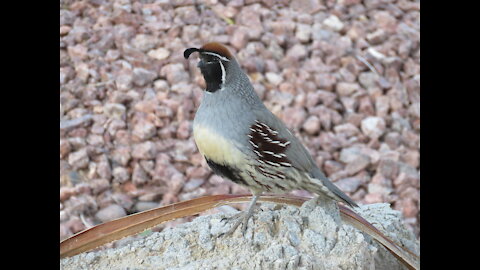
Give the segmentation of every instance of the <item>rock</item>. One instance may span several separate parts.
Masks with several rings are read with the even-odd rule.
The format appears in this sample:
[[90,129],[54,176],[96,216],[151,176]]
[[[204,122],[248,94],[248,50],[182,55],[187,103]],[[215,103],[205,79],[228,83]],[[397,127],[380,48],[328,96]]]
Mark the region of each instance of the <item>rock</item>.
[[351,193],[355,192],[359,187],[362,183],[362,180],[358,178],[352,177],[348,177],[350,178],[344,178],[336,181],[334,184],[344,192]]
[[189,138],[190,136],[191,122],[186,120],[184,120],[179,124],[176,135],[178,139],[182,139],[184,140]]
[[86,141],[88,144],[96,147],[100,147],[104,145],[104,137],[96,134],[89,134],[87,137]]
[[87,228],[85,226],[83,223],[78,217],[71,217],[70,220],[65,223],[65,224],[72,233],[77,233]]
[[131,157],[130,152],[130,147],[126,146],[117,146],[111,153],[111,154],[110,158],[115,162],[123,166],[126,166],[128,163]]
[[371,100],[370,96],[366,95],[361,97],[360,97],[358,101],[358,112],[359,112],[365,115],[374,115],[375,111],[372,103]]
[[105,179],[93,179],[90,185],[93,194],[96,195],[97,195],[109,189],[110,188],[110,184],[109,180]]
[[147,174],[143,168],[141,167],[139,163],[134,163],[133,167],[132,178],[133,183],[137,185],[141,185],[147,183],[149,179],[148,175]]
[[395,208],[401,210],[402,214],[407,218],[412,217],[417,217],[419,211],[418,208],[417,204],[413,199],[409,198],[405,198],[405,199],[400,200],[395,204]]
[[68,162],[70,166],[77,170],[86,168],[88,165],[90,160],[86,148],[83,148],[75,152],[69,154],[68,158]]
[[[265,269],[401,269],[406,267],[389,252],[363,233],[340,220],[338,209],[333,205],[312,199],[299,208],[291,206],[277,207],[273,204],[261,203],[261,210],[255,215],[257,219],[249,224],[245,235],[250,236],[257,249],[251,248],[252,243],[243,243],[241,234],[237,232],[232,236],[235,240],[220,249],[216,240],[218,235],[226,232],[231,227],[223,221],[234,214],[218,213],[211,215],[197,217],[191,222],[160,232],[155,232],[130,242],[125,246],[84,253],[60,260],[60,268],[67,270],[84,268],[93,269],[106,269],[111,268],[112,263],[132,269],[148,263],[150,268],[174,268],[180,265],[187,265],[192,269],[210,268],[215,269],[225,269],[227,265],[235,265],[239,269],[254,269],[256,265],[263,265]],[[359,206],[359,215],[365,217],[393,242],[398,243],[415,254],[419,254],[419,242],[412,233],[406,228],[398,211],[394,211],[386,204],[376,204]],[[191,254],[205,254],[199,257],[189,256]],[[273,224],[278,233],[272,234]]]
[[375,104],[376,116],[384,118],[388,113],[390,108],[389,101],[390,100],[388,96],[383,96],[383,95],[375,98]]
[[60,139],[60,159],[62,159],[67,156],[70,152],[71,150],[71,146],[68,140],[62,139]]
[[366,39],[370,44],[375,45],[376,45],[385,41],[388,37],[387,33],[382,29],[377,29],[377,30],[373,32],[366,35]]
[[156,72],[150,71],[146,69],[140,68],[134,68],[133,71],[133,83],[138,86],[144,86],[153,82],[153,81],[157,76]]
[[194,190],[202,185],[205,181],[204,179],[198,178],[193,178],[186,182],[182,190],[185,192],[189,192]]
[[107,158],[106,157],[96,164],[98,165],[97,166],[96,171],[99,176],[104,179],[109,180],[111,179],[112,175],[110,164]]
[[302,126],[302,127],[308,134],[313,135],[319,132],[320,130],[320,126],[321,126],[319,118],[316,116],[314,115],[307,118],[307,119]]
[[393,160],[389,159],[381,158],[378,165],[377,172],[379,173],[386,178],[391,179],[395,179],[397,176],[399,172],[399,166],[397,162]]
[[344,27],[344,25],[337,16],[333,15],[331,15],[323,21],[323,25],[329,29],[334,31],[336,32],[340,32]]
[[283,111],[282,118],[283,122],[284,121],[288,128],[294,129],[295,128],[299,128],[301,124],[305,121],[306,115],[305,109],[301,108],[289,107]]
[[67,9],[60,9],[60,25],[73,25],[74,21],[75,21],[76,17],[75,13]]
[[142,34],[138,34],[131,40],[133,47],[143,52],[146,52],[152,49],[159,43],[159,39],[155,36]]
[[379,76],[376,74],[372,72],[363,72],[359,74],[358,79],[361,85],[366,89],[371,89],[377,86],[377,83],[379,79]]
[[397,27],[397,23],[395,17],[391,16],[389,12],[387,11],[377,11],[373,16],[374,19],[379,28],[384,30],[388,33],[393,33],[395,32]]
[[77,44],[74,46],[69,46],[67,49],[68,55],[69,55],[71,60],[75,62],[80,62],[87,59],[88,48],[81,44]]
[[236,17],[235,23],[242,26],[246,26],[249,30],[248,32],[249,38],[255,40],[260,39],[261,35],[263,34],[263,30],[261,18],[261,14],[258,12],[261,6],[257,4],[252,4],[254,5],[245,6],[240,10]]
[[113,177],[114,181],[120,183],[124,183],[130,180],[130,175],[127,169],[123,167],[115,167],[112,172]]
[[334,127],[334,129],[335,133],[339,134],[340,133],[344,134],[348,137],[354,136],[359,134],[360,132],[360,130],[354,125],[350,123],[346,123],[344,124],[338,125]]
[[200,24],[201,20],[201,18],[199,15],[195,6],[183,6],[175,9],[175,12],[178,17],[183,23],[188,24],[196,25]]
[[106,115],[112,118],[114,118],[121,119],[124,114],[125,114],[126,110],[125,106],[123,104],[113,103],[106,103],[103,110]]
[[149,210],[160,206],[159,203],[155,202],[152,202],[140,201],[135,204],[135,207],[134,207],[137,212],[141,212]]
[[75,194],[75,189],[73,187],[69,187],[63,186],[65,187],[60,187],[60,201],[63,202],[67,200],[73,195]]
[[361,123],[361,127],[362,133],[371,138],[372,139],[377,139],[381,136],[382,136],[385,131],[386,127],[386,124],[383,118],[372,116],[365,118]]
[[353,146],[354,147],[344,148],[341,150],[339,160],[347,164],[345,168],[345,172],[346,171],[348,175],[352,175],[366,168],[370,163],[370,157],[362,152],[362,151],[359,147]]
[[76,77],[83,81],[83,82],[87,82],[88,79],[90,75],[90,70],[88,66],[88,64],[81,62],[83,63],[78,63],[75,67]]
[[126,92],[132,88],[133,74],[132,70],[128,69],[124,69],[118,73],[114,80],[115,80],[115,84],[118,90]]
[[319,137],[318,139],[319,145],[321,145],[323,149],[324,150],[330,152],[336,151],[342,147],[342,144],[338,137],[333,134],[333,132],[321,132]]
[[354,160],[346,164],[345,171],[350,175],[356,174],[356,173],[361,171],[368,167],[369,163],[370,165],[370,160],[369,156],[365,155],[358,155]]
[[307,52],[306,47],[300,44],[296,44],[290,48],[287,52],[286,56],[293,59],[297,61],[306,57],[307,56]]
[[[314,75],[314,79],[316,84],[318,88],[323,89],[318,91],[322,91],[332,94],[334,93],[328,92],[334,89],[333,88],[336,83],[336,77],[331,74],[325,73],[319,73]],[[323,91],[326,90],[328,91]]]
[[150,57],[151,57],[158,60],[162,60],[166,59],[170,56],[170,52],[168,49],[161,47],[154,50],[150,50],[147,55]]
[[372,179],[368,185],[368,192],[369,198],[365,198],[370,204],[374,201],[379,201],[379,200],[384,202],[388,201],[389,203],[389,197],[393,190],[392,187],[392,181],[389,179],[384,177],[380,174],[376,173],[372,178]]
[[267,81],[275,86],[278,86],[283,80],[282,76],[281,76],[276,73],[272,72],[268,72],[265,74]]
[[234,32],[229,41],[232,46],[239,50],[240,50],[246,47],[247,42],[248,44],[249,37],[248,32],[248,28],[244,27],[238,27]]
[[341,163],[331,160],[326,160],[323,166],[324,172],[328,175],[335,173],[344,169],[344,167]]
[[366,52],[366,57],[375,61],[382,62],[386,60],[384,59],[388,58],[383,54],[377,50],[373,47],[369,47]]
[[297,0],[290,3],[290,8],[300,13],[314,14],[326,8],[322,5],[322,1],[318,0]]
[[139,122],[135,124],[133,128],[132,135],[137,137],[141,141],[149,139],[153,137],[156,133],[156,126],[149,121],[145,120],[140,120]]
[[72,235],[73,235],[73,232],[65,225],[67,224],[61,223],[60,226],[60,241],[62,241]]
[[120,206],[116,204],[112,204],[98,211],[95,215],[95,217],[101,221],[103,223],[116,219],[121,217],[126,216],[126,211]]
[[155,80],[154,82],[154,86],[155,90],[159,91],[160,92],[164,92],[169,90],[169,86],[167,82],[164,80]]
[[359,85],[357,83],[353,83],[339,82],[338,84],[337,82],[336,89],[337,93],[341,96],[349,96],[359,89]]
[[160,72],[160,76],[165,76],[169,84],[172,85],[176,84],[181,82],[188,81],[189,77],[189,73],[185,71],[184,66],[183,64],[179,63],[175,64],[169,64],[162,67]]
[[296,34],[295,34],[297,38],[300,42],[305,43],[309,42],[312,33],[312,29],[311,25],[298,23],[300,24],[296,24]]
[[169,187],[169,192],[170,192],[175,195],[179,193],[179,192],[183,187],[185,183],[185,177],[183,174],[179,173],[178,173],[173,174],[173,175],[168,183]]
[[157,151],[155,143],[154,143],[150,141],[145,141],[147,142],[140,143],[133,146],[131,154],[133,158],[140,159],[151,159],[155,158]]

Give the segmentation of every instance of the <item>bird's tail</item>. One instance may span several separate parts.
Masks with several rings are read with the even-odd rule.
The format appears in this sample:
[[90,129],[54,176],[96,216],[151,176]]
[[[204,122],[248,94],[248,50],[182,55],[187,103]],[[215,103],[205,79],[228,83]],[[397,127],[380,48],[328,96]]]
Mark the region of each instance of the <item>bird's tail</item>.
[[[318,183],[320,188],[319,192],[327,195],[338,201],[342,202],[349,205],[349,206],[353,208],[358,206],[350,197],[343,192],[336,186],[335,186],[318,168],[313,171],[312,175],[313,179],[322,183]],[[324,190],[327,189],[328,191]]]

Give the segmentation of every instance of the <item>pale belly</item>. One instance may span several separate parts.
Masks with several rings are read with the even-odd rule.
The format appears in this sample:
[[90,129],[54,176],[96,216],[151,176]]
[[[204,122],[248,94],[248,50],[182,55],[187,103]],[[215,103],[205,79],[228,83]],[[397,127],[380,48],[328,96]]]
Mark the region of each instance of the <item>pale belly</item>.
[[[200,152],[204,157],[210,161],[223,166],[227,166],[235,171],[242,181],[235,181],[235,179],[230,179],[238,184],[246,186],[252,190],[252,192],[259,194],[262,192],[266,192],[283,193],[292,189],[296,186],[295,181],[289,180],[286,181],[275,177],[270,177],[259,173],[255,165],[256,163],[251,160],[243,153],[238,148],[234,142],[230,141],[207,127],[200,125],[195,125],[193,131],[195,141]],[[271,174],[278,173],[274,170],[271,170]]]
[[216,163],[221,164],[231,165],[236,167],[240,167],[244,165],[245,161],[245,155],[240,151],[238,149],[234,142],[228,140],[222,136],[217,133],[213,131],[209,128],[201,125],[196,125],[193,130],[194,138],[198,148],[200,152],[203,156]]

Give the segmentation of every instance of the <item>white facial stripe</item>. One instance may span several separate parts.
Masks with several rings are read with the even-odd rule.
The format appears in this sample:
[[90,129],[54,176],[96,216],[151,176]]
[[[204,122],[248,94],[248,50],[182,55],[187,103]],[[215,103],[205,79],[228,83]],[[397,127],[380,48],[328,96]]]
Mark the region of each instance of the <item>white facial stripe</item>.
[[218,54],[211,52],[205,52],[205,51],[201,53],[206,54],[214,56],[224,61],[230,62],[228,61],[231,61],[227,58]]
[[226,84],[225,83],[226,77],[226,71],[224,66],[222,62],[223,61],[219,61],[221,68],[222,72],[222,76],[221,81],[222,79],[222,85]]

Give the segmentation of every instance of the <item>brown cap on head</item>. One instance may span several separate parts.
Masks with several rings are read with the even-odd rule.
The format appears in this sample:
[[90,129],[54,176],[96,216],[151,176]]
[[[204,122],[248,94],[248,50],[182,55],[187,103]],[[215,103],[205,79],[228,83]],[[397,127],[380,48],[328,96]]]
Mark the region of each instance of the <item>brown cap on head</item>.
[[211,43],[207,43],[200,48],[189,48],[184,51],[184,59],[188,59],[190,55],[194,52],[197,52],[207,54],[209,53],[218,55],[220,57],[227,58],[224,60],[229,60],[234,59],[232,55],[226,47],[218,43],[214,42],[209,42]]
[[232,55],[226,47],[216,42],[205,43],[201,48],[202,50],[219,54],[220,55],[227,58],[228,59],[232,59],[233,57]]

